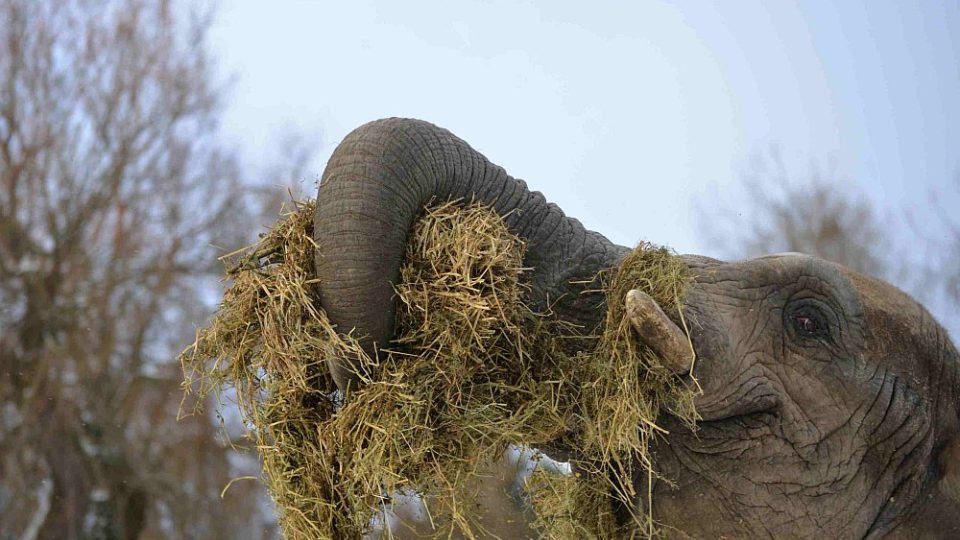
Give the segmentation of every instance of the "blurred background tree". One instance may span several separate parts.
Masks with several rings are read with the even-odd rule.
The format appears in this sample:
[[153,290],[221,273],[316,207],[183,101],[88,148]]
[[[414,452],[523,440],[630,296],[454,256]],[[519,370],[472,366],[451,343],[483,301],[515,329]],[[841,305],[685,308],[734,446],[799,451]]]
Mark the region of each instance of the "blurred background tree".
[[[918,285],[914,288],[922,291],[922,299],[934,306],[939,311],[943,311],[943,316],[955,342],[960,340],[960,216],[955,208],[951,208],[943,203],[943,193],[934,192],[930,196],[929,208],[923,212],[935,215],[933,220],[908,214],[908,221],[918,236],[928,239],[922,246],[923,250],[917,260],[922,261],[922,271],[917,274]],[[947,188],[960,195],[960,171],[955,176],[952,185]],[[926,232],[931,221],[937,225],[933,232]]]
[[[224,145],[216,129],[224,106],[224,86],[217,81],[207,36],[215,13],[163,0],[0,0],[0,365],[0,539],[91,538],[117,539],[194,538],[260,539],[277,537],[271,504],[259,482],[236,481],[220,496],[231,480],[260,472],[254,453],[243,451],[242,427],[227,419],[233,440],[224,440],[223,419],[196,415],[177,422],[182,374],[174,359],[219,300],[222,269],[216,257],[252,241],[252,235],[275,218],[281,191],[250,183],[235,151]],[[523,522],[515,488],[516,460],[503,460],[483,486],[491,533],[530,532]],[[288,132],[279,142],[278,159],[258,169],[258,175],[282,183],[301,176],[310,164],[316,140]]]
[[214,418],[192,417],[177,423],[181,376],[175,354],[191,341],[195,325],[210,313],[219,296],[217,256],[246,243],[258,229],[256,200],[276,202],[244,184],[236,156],[216,138],[223,89],[216,81],[206,39],[212,12],[163,0],[0,0],[0,337],[0,538],[110,538],[262,538],[275,536],[273,520],[258,482],[237,482],[220,498],[229,479],[259,470],[255,458],[231,448]]
[[788,171],[779,151],[773,148],[768,155],[755,157],[741,174],[742,189],[750,195],[739,200],[749,201],[749,206],[716,206],[717,199],[712,198],[709,206],[701,203],[699,229],[707,245],[715,246],[721,257],[733,259],[749,258],[773,253],[790,252],[806,253],[837,262],[856,270],[880,277],[886,277],[895,272],[891,266],[895,258],[888,256],[893,246],[891,237],[883,229],[882,218],[871,202],[845,190],[843,180],[833,166],[823,167],[813,164],[805,175],[793,175]]

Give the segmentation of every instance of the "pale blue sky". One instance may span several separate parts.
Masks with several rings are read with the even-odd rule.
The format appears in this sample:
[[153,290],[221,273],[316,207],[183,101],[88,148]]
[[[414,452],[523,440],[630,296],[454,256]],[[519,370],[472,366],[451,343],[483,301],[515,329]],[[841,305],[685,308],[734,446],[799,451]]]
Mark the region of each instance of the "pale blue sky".
[[238,75],[224,129],[253,161],[269,158],[277,137],[292,128],[320,134],[317,174],[337,142],[356,125],[385,116],[416,116],[447,127],[590,227],[627,246],[645,238],[685,252],[713,253],[696,238],[692,199],[731,189],[750,157],[778,144],[791,168],[803,174],[810,161],[835,160],[843,181],[857,183],[874,199],[893,206],[903,199],[922,214],[931,192],[948,184],[960,167],[960,2],[693,2],[679,3],[635,2],[333,2],[225,0],[213,37],[225,71]]

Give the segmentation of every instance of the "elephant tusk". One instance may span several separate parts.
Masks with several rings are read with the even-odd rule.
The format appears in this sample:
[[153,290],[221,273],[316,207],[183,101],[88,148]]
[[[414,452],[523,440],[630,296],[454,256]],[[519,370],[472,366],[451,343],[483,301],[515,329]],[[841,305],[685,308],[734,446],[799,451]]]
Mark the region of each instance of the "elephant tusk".
[[655,352],[670,371],[677,374],[685,374],[691,370],[695,357],[693,349],[685,333],[669,319],[655,300],[645,293],[634,288],[627,293],[625,301],[627,314],[633,327],[643,342]]

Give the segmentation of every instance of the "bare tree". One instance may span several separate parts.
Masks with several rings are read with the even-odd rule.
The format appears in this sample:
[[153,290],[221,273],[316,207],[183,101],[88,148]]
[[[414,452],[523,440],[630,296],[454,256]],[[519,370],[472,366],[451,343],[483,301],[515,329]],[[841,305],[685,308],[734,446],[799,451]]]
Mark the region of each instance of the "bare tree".
[[886,277],[898,270],[891,267],[890,253],[894,244],[890,235],[885,233],[881,223],[881,217],[869,201],[852,195],[844,189],[834,169],[812,166],[808,174],[799,177],[790,175],[778,151],[772,150],[768,157],[756,157],[741,177],[747,194],[745,207],[705,207],[701,202],[699,210],[701,235],[725,257],[744,258],[780,252],[801,252],[831,260],[868,274]]
[[[946,193],[932,193],[930,204],[923,217],[911,212],[909,221],[914,234],[925,239],[921,266],[924,270],[918,273],[914,289],[920,291],[924,300],[935,310],[943,313],[941,317],[955,340],[960,339],[960,220],[955,209],[943,200],[960,201],[960,173],[956,173],[952,184]],[[931,221],[935,226],[931,228]]]
[[205,38],[212,14],[166,0],[0,0],[0,520],[3,538],[259,538],[273,533],[268,517],[259,511],[262,493],[255,482],[239,482],[221,499],[221,492],[243,459],[218,434],[214,419],[199,416],[176,424],[180,375],[173,359],[214,300],[217,246],[236,246],[257,228],[251,225],[235,160],[216,140],[216,127],[222,104]]

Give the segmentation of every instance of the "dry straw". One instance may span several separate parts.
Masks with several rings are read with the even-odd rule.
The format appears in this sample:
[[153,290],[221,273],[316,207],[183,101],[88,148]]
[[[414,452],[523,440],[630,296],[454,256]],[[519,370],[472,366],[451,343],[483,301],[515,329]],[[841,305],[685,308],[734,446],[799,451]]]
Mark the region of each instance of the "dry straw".
[[[560,344],[575,330],[524,306],[523,244],[496,213],[481,205],[440,204],[425,211],[412,230],[398,287],[397,340],[377,359],[366,358],[355,339],[338,333],[314,299],[313,202],[298,203],[259,242],[230,261],[228,275],[232,282],[216,315],[181,356],[185,376],[184,389],[199,407],[206,396],[233,393],[260,451],[265,481],[275,502],[284,535],[291,540],[359,538],[370,532],[371,524],[402,493],[422,493],[437,537],[488,537],[480,521],[475,490],[484,468],[512,444],[560,450],[571,456],[576,474],[563,476],[535,473],[528,486],[537,535],[553,538],[620,538],[658,534],[649,512],[637,506],[654,475],[647,444],[662,430],[654,423],[664,406],[693,423],[692,389],[678,382],[648,348],[637,342],[624,315],[622,299],[630,288],[640,288],[657,300],[667,313],[678,313],[686,282],[683,263],[666,249],[642,245],[599,279],[610,299],[605,325],[592,350],[569,355]],[[342,400],[329,373],[327,359],[361,357],[369,379],[347,400]]]

